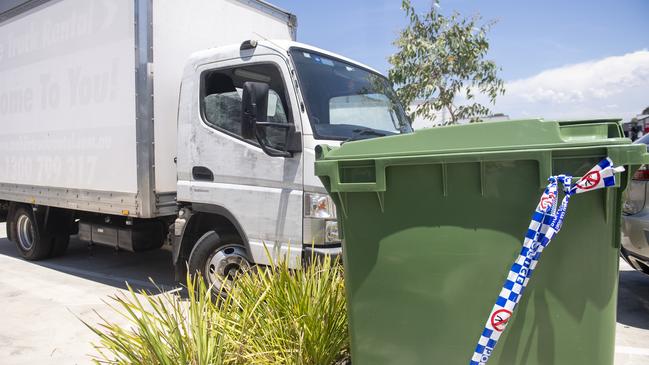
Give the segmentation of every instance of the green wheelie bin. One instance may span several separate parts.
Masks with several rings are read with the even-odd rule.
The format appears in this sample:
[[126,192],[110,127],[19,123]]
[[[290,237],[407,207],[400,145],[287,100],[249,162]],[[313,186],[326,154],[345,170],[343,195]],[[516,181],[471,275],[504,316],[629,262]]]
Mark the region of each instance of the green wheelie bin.
[[622,192],[635,168],[648,161],[645,145],[633,145],[625,138],[618,120],[553,121],[521,120],[435,128],[401,135],[345,143],[338,147],[317,146],[315,170],[336,204],[343,237],[343,252],[353,365],[468,364],[483,327],[526,234],[531,216],[550,175],[569,174],[578,178],[607,156],[618,166],[625,166],[614,187],[573,196],[561,231],[548,246],[488,363],[492,365],[613,364],[614,354]]

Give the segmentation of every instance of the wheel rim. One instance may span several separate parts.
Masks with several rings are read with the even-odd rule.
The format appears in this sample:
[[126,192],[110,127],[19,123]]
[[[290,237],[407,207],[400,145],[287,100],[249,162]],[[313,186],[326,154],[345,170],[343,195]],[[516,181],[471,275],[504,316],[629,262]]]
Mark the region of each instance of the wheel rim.
[[25,214],[21,214],[17,221],[17,233],[19,245],[26,251],[28,251],[32,249],[34,242],[34,229],[31,218]]
[[237,274],[249,268],[250,264],[246,256],[245,248],[239,245],[226,245],[221,247],[210,256],[206,262],[205,271],[208,284],[216,291],[220,291],[224,284],[227,285],[232,283]]

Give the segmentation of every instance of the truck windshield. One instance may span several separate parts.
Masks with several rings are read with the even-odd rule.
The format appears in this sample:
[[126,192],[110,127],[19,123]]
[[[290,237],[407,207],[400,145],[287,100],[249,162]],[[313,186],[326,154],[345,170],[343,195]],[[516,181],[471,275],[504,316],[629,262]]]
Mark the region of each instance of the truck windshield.
[[412,132],[409,121],[388,80],[383,76],[351,64],[311,51],[293,48],[290,52],[295,65],[315,138],[330,140],[356,140]]

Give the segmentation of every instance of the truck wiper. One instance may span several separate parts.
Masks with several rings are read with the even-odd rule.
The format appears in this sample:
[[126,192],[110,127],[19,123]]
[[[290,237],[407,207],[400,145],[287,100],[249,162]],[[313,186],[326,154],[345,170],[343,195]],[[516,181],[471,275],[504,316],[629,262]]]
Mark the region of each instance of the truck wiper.
[[367,136],[376,136],[380,137],[388,135],[385,133],[379,132],[373,129],[369,128],[358,128],[360,129],[355,129],[351,131],[355,133],[350,137],[343,142],[356,141],[354,140],[364,139],[358,137]]

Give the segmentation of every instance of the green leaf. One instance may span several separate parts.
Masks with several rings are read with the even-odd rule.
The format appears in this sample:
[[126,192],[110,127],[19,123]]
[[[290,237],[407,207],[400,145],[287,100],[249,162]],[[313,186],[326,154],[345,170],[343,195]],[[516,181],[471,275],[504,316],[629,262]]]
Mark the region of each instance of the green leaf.
[[[439,12],[439,1],[435,0],[427,13],[419,16],[409,0],[402,0],[402,7],[410,23],[400,32],[398,37],[393,43],[397,48],[397,52],[388,58],[391,67],[388,72],[388,77],[396,87],[397,95],[405,106],[411,106],[416,100],[422,103],[416,110],[410,112],[410,117],[417,116],[432,119],[442,110],[447,110],[451,118],[448,124],[452,124],[461,119],[468,119],[473,122],[480,121],[480,117],[489,114],[489,107],[474,102],[476,93],[486,95],[493,105],[498,95],[504,95],[504,82],[497,76],[500,70],[493,61],[485,59],[489,49],[488,32],[496,21],[489,21],[480,25],[481,18],[477,15],[466,19],[456,12],[448,16]],[[463,90],[469,105],[456,107],[452,105]]]
[[134,291],[130,286],[127,295],[111,297],[112,308],[128,320],[127,326],[109,322],[102,318],[98,326],[85,323],[98,337],[98,342],[94,344],[97,353],[94,358],[95,363],[124,364],[163,364],[222,365],[257,364],[318,365],[341,364],[349,358],[349,341],[342,265],[326,256],[303,270],[291,270],[286,261],[274,262],[272,266],[255,268],[238,276],[234,284],[223,296],[215,295],[199,276],[186,278],[187,297],[181,297],[178,292],[154,294]]

